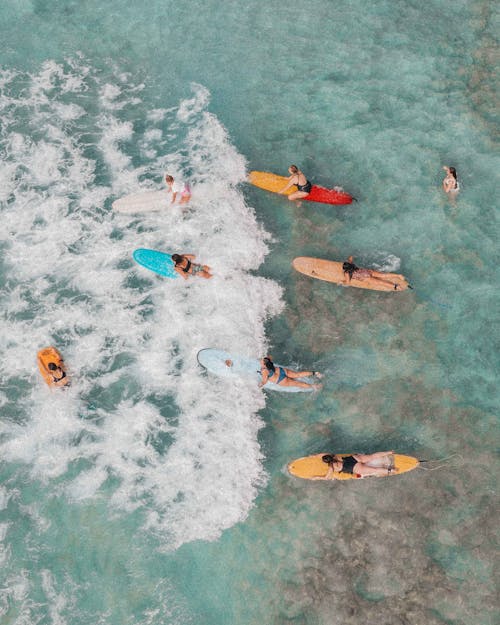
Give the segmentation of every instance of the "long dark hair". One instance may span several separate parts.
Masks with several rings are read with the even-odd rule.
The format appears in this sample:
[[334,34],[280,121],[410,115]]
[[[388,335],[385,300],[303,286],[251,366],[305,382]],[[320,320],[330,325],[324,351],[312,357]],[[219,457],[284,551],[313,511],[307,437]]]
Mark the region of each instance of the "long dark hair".
[[176,266],[182,262],[184,258],[182,255],[176,254],[172,254],[172,256],[171,257],[174,262]]
[[268,370],[269,371],[273,373],[275,372],[275,367],[272,361],[269,357],[264,357],[263,360],[265,365]]
[[449,172],[452,174],[456,181],[457,181],[457,176],[456,169],[453,167],[449,167]]
[[347,261],[344,261],[342,267],[344,275],[345,273],[349,274],[350,278],[352,278],[354,272],[359,269],[355,264]]

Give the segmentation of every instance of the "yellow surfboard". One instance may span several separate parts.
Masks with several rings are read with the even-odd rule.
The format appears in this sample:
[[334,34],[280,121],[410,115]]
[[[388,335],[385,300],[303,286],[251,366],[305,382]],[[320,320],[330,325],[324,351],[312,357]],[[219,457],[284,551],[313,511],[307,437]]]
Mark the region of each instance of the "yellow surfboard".
[[[310,277],[346,286],[350,286],[363,289],[382,291],[403,291],[409,288],[409,283],[401,274],[385,273],[383,279],[389,281],[390,285],[382,282],[378,279],[369,277],[357,280],[354,276],[350,282],[349,277],[343,273],[342,266],[342,262],[326,260],[309,257],[296,257],[292,263],[293,267],[299,272]],[[393,287],[397,284],[397,290]]]
[[[58,350],[54,347],[48,347],[39,351],[37,355],[37,360],[40,372],[48,385],[52,387],[59,387],[68,385],[70,381],[69,378],[66,374],[66,367],[62,357]],[[60,368],[60,370],[53,371],[49,368],[49,364],[54,364],[55,366]],[[61,371],[65,374],[62,378],[61,376]]]
[[[288,470],[291,475],[305,479],[314,480],[339,480],[358,479],[355,474],[334,473],[332,478],[326,478],[329,467],[321,458],[330,451],[318,454],[300,458],[293,461],[288,464]],[[387,476],[398,475],[412,470],[419,466],[419,459],[409,456],[397,454],[393,454],[393,461],[394,471]],[[347,453],[337,455],[345,457],[353,454]],[[382,466],[376,464],[372,466]]]

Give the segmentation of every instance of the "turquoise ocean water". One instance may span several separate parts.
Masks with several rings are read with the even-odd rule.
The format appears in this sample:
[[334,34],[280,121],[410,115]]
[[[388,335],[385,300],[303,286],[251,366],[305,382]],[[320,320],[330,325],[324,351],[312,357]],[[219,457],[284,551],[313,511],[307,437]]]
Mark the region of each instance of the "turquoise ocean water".
[[[120,0],[4,0],[0,8],[0,154],[2,346],[0,404],[0,623],[4,625],[317,625],[379,623],[386,625],[493,625],[500,618],[496,598],[498,395],[498,233],[496,205],[499,166],[495,111],[498,13],[493,2],[318,0],[295,6],[273,0],[226,3],[160,0],[134,4]],[[279,361],[326,373],[322,393],[282,395],[208,376],[195,364],[198,349],[213,346],[253,357],[268,351]],[[285,471],[290,459],[324,451],[373,451],[388,449],[437,461],[401,477],[334,484],[293,480]],[[294,274],[290,261],[300,254],[342,260],[353,253],[360,265],[402,272],[415,288],[398,295],[346,289]],[[347,208],[291,203],[244,183],[251,168],[284,173],[293,161],[318,184],[341,185],[360,200]],[[192,183],[191,209],[130,216],[112,213],[111,202],[131,192],[159,188],[165,170]],[[213,281],[169,282],[135,266],[130,255],[136,247],[192,252],[215,269]],[[36,351],[53,343],[63,352],[75,382],[67,392],[49,391],[36,369]],[[463,189],[454,203],[440,190],[443,164],[456,166]]]

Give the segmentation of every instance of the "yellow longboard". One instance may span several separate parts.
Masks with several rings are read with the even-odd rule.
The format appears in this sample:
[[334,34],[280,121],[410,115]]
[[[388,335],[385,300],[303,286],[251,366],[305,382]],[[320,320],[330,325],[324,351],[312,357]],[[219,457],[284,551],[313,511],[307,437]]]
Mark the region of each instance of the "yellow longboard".
[[[64,386],[68,385],[70,381],[67,375],[60,380],[56,380],[48,365],[52,363],[58,367],[66,374],[66,367],[60,352],[54,347],[48,347],[39,351],[37,355],[37,360],[40,372],[48,385],[52,387]],[[61,377],[58,374],[57,377]]]
[[[391,284],[386,284],[377,279],[368,277],[361,280],[354,277],[349,283],[348,276],[344,275],[342,268],[343,262],[326,260],[309,257],[296,257],[292,263],[293,267],[299,272],[310,277],[346,286],[350,286],[363,289],[382,291],[403,291],[409,288],[409,283],[402,275],[391,273],[384,273],[384,280],[388,280]],[[397,284],[397,289],[393,289],[395,284]]]
[[[322,457],[328,452],[318,454],[300,458],[293,461],[288,464],[288,470],[291,475],[305,479],[313,480],[325,480],[329,467],[326,463],[322,461]],[[394,471],[389,474],[389,476],[396,475],[410,471],[418,467],[420,463],[418,459],[410,456],[394,454],[393,461]],[[334,473],[333,477],[327,479],[341,480],[356,479],[356,474]],[[352,454],[338,454],[337,455],[344,457]],[[372,466],[381,466],[375,464]]]

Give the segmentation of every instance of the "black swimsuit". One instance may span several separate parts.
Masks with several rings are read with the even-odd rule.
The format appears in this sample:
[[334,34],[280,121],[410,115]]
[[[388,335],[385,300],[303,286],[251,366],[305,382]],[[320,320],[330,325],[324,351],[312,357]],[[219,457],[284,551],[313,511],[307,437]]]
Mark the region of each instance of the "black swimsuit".
[[306,193],[310,193],[312,187],[312,183],[306,179],[306,183],[303,185],[296,184],[298,191],[304,192]]
[[352,456],[348,456],[341,459],[343,464],[342,468],[343,469],[339,472],[349,474],[353,474],[353,469],[355,465],[356,465],[358,461]]
[[188,258],[187,260],[187,264],[185,268],[182,268],[182,271],[186,272],[184,273],[189,273],[189,271],[191,267],[191,262]]

